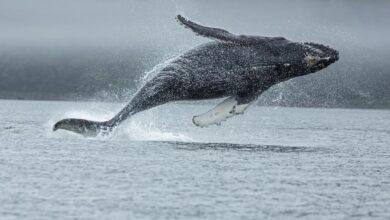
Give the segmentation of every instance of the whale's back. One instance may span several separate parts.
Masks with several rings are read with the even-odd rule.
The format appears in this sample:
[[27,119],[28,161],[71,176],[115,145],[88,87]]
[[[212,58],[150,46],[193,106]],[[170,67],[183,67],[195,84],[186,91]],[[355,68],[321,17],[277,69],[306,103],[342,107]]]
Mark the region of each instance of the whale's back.
[[266,67],[283,62],[281,58],[271,51],[256,45],[239,45],[231,43],[215,42],[209,42],[187,52],[166,66],[160,73],[158,77],[164,78],[165,75],[175,75],[175,82],[181,85],[177,87],[183,88],[182,94],[190,99],[198,99],[217,98],[232,95],[254,86],[254,80],[260,81],[268,78],[270,69]]

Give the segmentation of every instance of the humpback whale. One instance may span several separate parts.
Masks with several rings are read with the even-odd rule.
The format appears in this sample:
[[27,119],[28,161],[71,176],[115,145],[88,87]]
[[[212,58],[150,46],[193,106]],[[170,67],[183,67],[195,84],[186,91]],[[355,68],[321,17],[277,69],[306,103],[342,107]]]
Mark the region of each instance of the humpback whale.
[[271,37],[240,35],[236,35],[223,29],[203,26],[178,15],[176,19],[183,26],[193,31],[197,35],[211,39],[212,40],[186,52],[169,63],[139,89],[128,104],[117,114],[111,119],[107,121],[91,121],[83,119],[63,119],[54,125],[53,130],[63,129],[87,136],[95,136],[110,133],[113,128],[134,114],[173,101],[227,98],[211,110],[192,118],[194,124],[201,127],[205,127],[215,124],[219,124],[226,119],[242,113],[265,91],[273,85],[297,77],[313,73],[325,68],[339,59],[337,51],[321,44],[308,42],[303,43],[290,41],[282,37]]

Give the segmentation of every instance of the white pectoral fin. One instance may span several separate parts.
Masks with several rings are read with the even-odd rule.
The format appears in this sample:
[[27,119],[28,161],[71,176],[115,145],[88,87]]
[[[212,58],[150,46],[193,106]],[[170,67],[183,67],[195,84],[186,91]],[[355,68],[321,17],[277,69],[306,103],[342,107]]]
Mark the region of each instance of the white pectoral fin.
[[249,103],[242,104],[238,104],[236,97],[230,97],[222,102],[212,109],[207,112],[197,116],[194,116],[192,120],[195,125],[201,127],[207,127],[214,124],[219,125],[228,118],[232,117],[235,115],[239,114],[243,114],[249,105]]

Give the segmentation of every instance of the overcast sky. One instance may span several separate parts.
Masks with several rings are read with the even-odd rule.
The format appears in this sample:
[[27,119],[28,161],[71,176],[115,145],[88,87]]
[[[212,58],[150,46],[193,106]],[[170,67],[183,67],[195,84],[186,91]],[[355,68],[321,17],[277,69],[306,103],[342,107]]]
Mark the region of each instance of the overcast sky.
[[4,45],[45,45],[50,46],[73,45],[107,45],[146,44],[175,44],[179,39],[181,44],[195,43],[191,34],[175,23],[174,16],[179,13],[204,24],[226,28],[234,33],[253,34],[271,36],[284,36],[293,40],[308,41],[321,41],[334,44],[365,44],[375,46],[385,45],[389,47],[390,29],[390,1],[347,0],[323,0],[319,1],[307,0],[282,1],[238,0],[118,0],[113,1],[95,0],[82,0],[78,1],[60,0],[31,0],[27,1],[7,0],[0,0],[0,43]]

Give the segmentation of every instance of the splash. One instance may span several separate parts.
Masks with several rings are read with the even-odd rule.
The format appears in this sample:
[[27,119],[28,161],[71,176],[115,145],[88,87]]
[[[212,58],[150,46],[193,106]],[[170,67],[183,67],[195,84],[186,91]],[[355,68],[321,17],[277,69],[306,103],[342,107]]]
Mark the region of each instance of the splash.
[[175,55],[177,56],[171,56],[160,63],[156,65],[149,71],[144,74],[141,78],[141,83],[143,84],[145,83],[155,76],[165,67],[173,61],[179,57],[179,55]]
[[193,142],[194,140],[190,137],[182,133],[178,133],[170,131],[167,131],[162,128],[158,128],[153,121],[148,121],[145,125],[145,122],[137,121],[132,120],[134,121],[132,121],[126,125],[126,127],[123,132],[129,139],[139,141],[172,141],[189,142]]
[[[122,125],[116,127],[110,135],[101,135],[89,139],[108,140],[119,140],[150,141],[174,141],[189,142],[194,140],[181,131],[173,131],[164,123],[158,120],[159,116],[159,110],[155,109],[140,113],[130,118]],[[96,121],[106,121],[116,114],[121,107],[117,104],[113,105],[106,103],[84,103],[77,108],[84,108],[84,110],[69,110],[62,114],[54,117],[43,125],[45,128],[47,137],[60,138],[84,138],[83,136],[71,132],[60,130],[54,133],[52,130],[53,125],[59,120],[65,118],[81,118]],[[92,105],[94,107],[85,107],[84,104]]]

